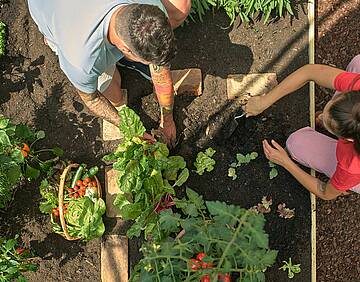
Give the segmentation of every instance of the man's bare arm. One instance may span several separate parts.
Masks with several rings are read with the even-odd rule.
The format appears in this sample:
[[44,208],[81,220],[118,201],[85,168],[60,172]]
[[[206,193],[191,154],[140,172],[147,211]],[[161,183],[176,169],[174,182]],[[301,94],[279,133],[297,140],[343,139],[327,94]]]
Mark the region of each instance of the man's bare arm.
[[109,100],[104,97],[101,93],[97,91],[95,93],[87,94],[89,93],[84,93],[78,90],[78,93],[81,98],[85,104],[94,115],[101,118],[106,120],[116,126],[118,126],[120,122],[120,118],[116,109],[110,102]]
[[168,116],[172,117],[173,106],[174,102],[174,91],[170,68],[167,66],[160,66],[150,65],[150,68],[152,79],[157,97],[159,102],[161,114],[161,121],[160,125],[161,127]]

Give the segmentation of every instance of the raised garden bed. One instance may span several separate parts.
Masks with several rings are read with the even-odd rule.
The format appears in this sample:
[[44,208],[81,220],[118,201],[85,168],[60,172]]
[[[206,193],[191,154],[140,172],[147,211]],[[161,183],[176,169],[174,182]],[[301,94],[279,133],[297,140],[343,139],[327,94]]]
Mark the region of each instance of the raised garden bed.
[[[247,73],[275,72],[280,80],[307,62],[307,16],[300,8],[297,19],[282,19],[268,26],[258,23],[250,27],[244,26],[227,28],[229,21],[224,13],[206,15],[203,23],[190,23],[176,31],[179,49],[178,55],[173,64],[174,69],[193,67],[201,68],[203,74],[204,94],[197,98],[186,94],[176,99],[176,117],[180,142],[172,153],[183,156],[192,170],[197,153],[211,146],[217,151],[214,156],[216,163],[214,171],[197,177],[192,171],[187,185],[204,196],[205,200],[218,200],[248,208],[259,203],[264,195],[271,196],[274,202],[271,213],[266,215],[266,230],[269,234],[271,248],[279,251],[276,264],[266,272],[267,281],[288,281],[286,273],[277,269],[291,256],[294,263],[300,263],[302,271],[292,281],[310,281],[311,256],[310,251],[310,196],[285,170],[279,169],[279,175],[272,180],[268,179],[270,169],[261,149],[261,139],[272,138],[283,144],[290,133],[299,128],[308,125],[308,92],[306,87],[278,103],[259,117],[243,120],[230,138],[224,139],[221,127],[228,118],[233,107],[226,97],[226,79],[228,74]],[[66,157],[92,165],[101,165],[100,158],[115,148],[117,142],[102,143],[100,136],[100,122],[89,114],[80,102],[73,88],[59,68],[57,59],[42,42],[42,37],[28,14],[26,4],[22,1],[14,0],[0,11],[0,17],[10,28],[8,54],[0,63],[1,77],[0,93],[1,110],[17,122],[28,123],[44,130],[48,136],[43,145],[63,147]],[[10,236],[19,233],[24,242],[29,244],[40,258],[38,271],[27,275],[30,281],[39,281],[45,278],[49,281],[88,281],[100,281],[100,240],[93,240],[88,243],[70,242],[51,232],[47,216],[41,214],[37,206],[41,198],[36,184],[31,184],[21,188],[16,195],[14,207],[5,213],[0,213],[0,234]],[[123,87],[128,89],[130,106],[137,111],[148,129],[156,126],[158,109],[154,95],[148,95],[153,88],[136,73],[123,72]],[[227,175],[229,166],[235,159],[236,153],[248,153],[258,151],[259,157],[248,165],[238,169],[238,178],[234,181]],[[277,203],[284,203],[295,210],[295,218],[287,220],[279,218],[276,212]],[[138,251],[140,242],[133,240],[130,244],[130,261],[132,266],[139,260]],[[113,221],[107,221],[108,233],[117,224]]]

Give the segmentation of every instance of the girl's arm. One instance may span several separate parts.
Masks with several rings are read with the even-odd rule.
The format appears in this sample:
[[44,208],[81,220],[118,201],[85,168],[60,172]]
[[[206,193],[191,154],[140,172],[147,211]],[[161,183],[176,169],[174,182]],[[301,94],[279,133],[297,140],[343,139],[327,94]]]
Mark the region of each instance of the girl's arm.
[[259,114],[283,97],[297,90],[310,81],[313,81],[320,86],[332,89],[334,89],[334,81],[337,76],[344,71],[330,66],[317,64],[307,64],[294,72],[284,79],[283,81],[267,94],[262,96],[252,97],[248,101],[247,105],[244,106],[244,110],[247,112],[247,116],[254,116]]
[[271,161],[277,164],[282,166],[289,172],[310,192],[314,194],[324,200],[330,200],[334,199],[338,196],[348,194],[347,192],[338,190],[329,182],[325,183],[302,170],[288,155],[284,149],[276,142],[273,139],[271,142],[272,146],[264,139],[263,146],[264,152],[267,158]]

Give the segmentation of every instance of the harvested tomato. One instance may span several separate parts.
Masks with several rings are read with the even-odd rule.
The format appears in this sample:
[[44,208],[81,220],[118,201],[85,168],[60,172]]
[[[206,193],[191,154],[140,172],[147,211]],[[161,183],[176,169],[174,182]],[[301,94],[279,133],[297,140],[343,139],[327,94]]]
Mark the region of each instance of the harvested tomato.
[[203,282],[211,282],[210,277],[210,276],[211,275],[207,274],[203,276],[202,276],[200,281]]
[[86,177],[83,181],[83,182],[88,183],[92,182],[91,181],[90,177]]
[[74,189],[72,188],[67,188],[67,192],[69,193],[73,193],[74,191]]
[[16,250],[17,254],[21,255],[25,250],[24,248],[17,248]]
[[198,270],[200,267],[201,266],[201,262],[196,259],[192,258],[189,263],[192,270]]
[[225,282],[229,282],[231,281],[231,277],[229,273],[224,274],[226,275],[222,274],[218,274],[218,280]]
[[73,187],[74,191],[78,191],[80,189],[79,186],[74,186],[74,189]]
[[91,185],[94,187],[98,186],[97,185],[97,183],[94,179],[92,182],[91,180]]
[[198,252],[197,258],[196,256],[197,260],[198,260],[202,261],[205,256],[206,258],[206,254],[204,252],[200,252],[199,254]]
[[22,150],[28,152],[30,152],[30,150],[29,146],[25,143],[24,142]]
[[83,197],[85,195],[85,191],[84,190],[80,190],[77,192],[80,197]]
[[73,197],[76,198],[80,197],[79,196],[79,194],[78,193],[74,193]]
[[82,186],[83,185],[83,181],[81,180],[77,180],[76,183],[77,186]]
[[53,208],[52,210],[52,214],[56,217],[59,217],[59,210],[57,208]]

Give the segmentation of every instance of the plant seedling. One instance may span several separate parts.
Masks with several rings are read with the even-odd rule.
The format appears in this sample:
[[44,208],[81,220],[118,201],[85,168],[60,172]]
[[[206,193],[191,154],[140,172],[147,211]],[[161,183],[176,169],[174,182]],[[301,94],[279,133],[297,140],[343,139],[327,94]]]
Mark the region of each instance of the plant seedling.
[[233,178],[231,179],[236,181],[237,177],[235,168],[239,167],[243,164],[248,164],[253,160],[254,160],[258,157],[258,153],[256,152],[252,152],[245,155],[238,153],[236,154],[236,158],[237,162],[234,162],[230,164],[230,168],[228,170],[228,176]]
[[232,178],[232,180],[236,180],[237,178],[237,176],[235,168],[231,167],[228,169],[228,176]]
[[269,213],[271,212],[271,208],[270,207],[272,204],[272,198],[269,196],[263,196],[261,203],[259,203],[256,205],[250,208],[250,210],[258,214],[259,213],[266,214],[264,213]]
[[280,217],[287,219],[293,218],[295,215],[295,208],[293,209],[286,208],[286,204],[285,203],[281,203],[278,205],[278,209],[277,212],[278,212]]
[[300,264],[292,264],[292,262],[291,258],[289,258],[289,262],[285,261],[283,261],[284,265],[278,269],[285,271],[287,270],[288,272],[288,278],[292,279],[295,275],[296,274],[301,272]]
[[272,163],[274,162],[269,161],[268,163],[270,168],[271,168],[270,173],[269,171],[269,176],[270,180],[278,176],[278,170],[276,168],[276,164]]
[[213,148],[209,147],[205,152],[199,152],[197,155],[196,161],[193,165],[197,168],[196,173],[202,176],[206,169],[207,173],[208,172],[212,171],[216,162],[215,161],[212,157],[216,152]]

